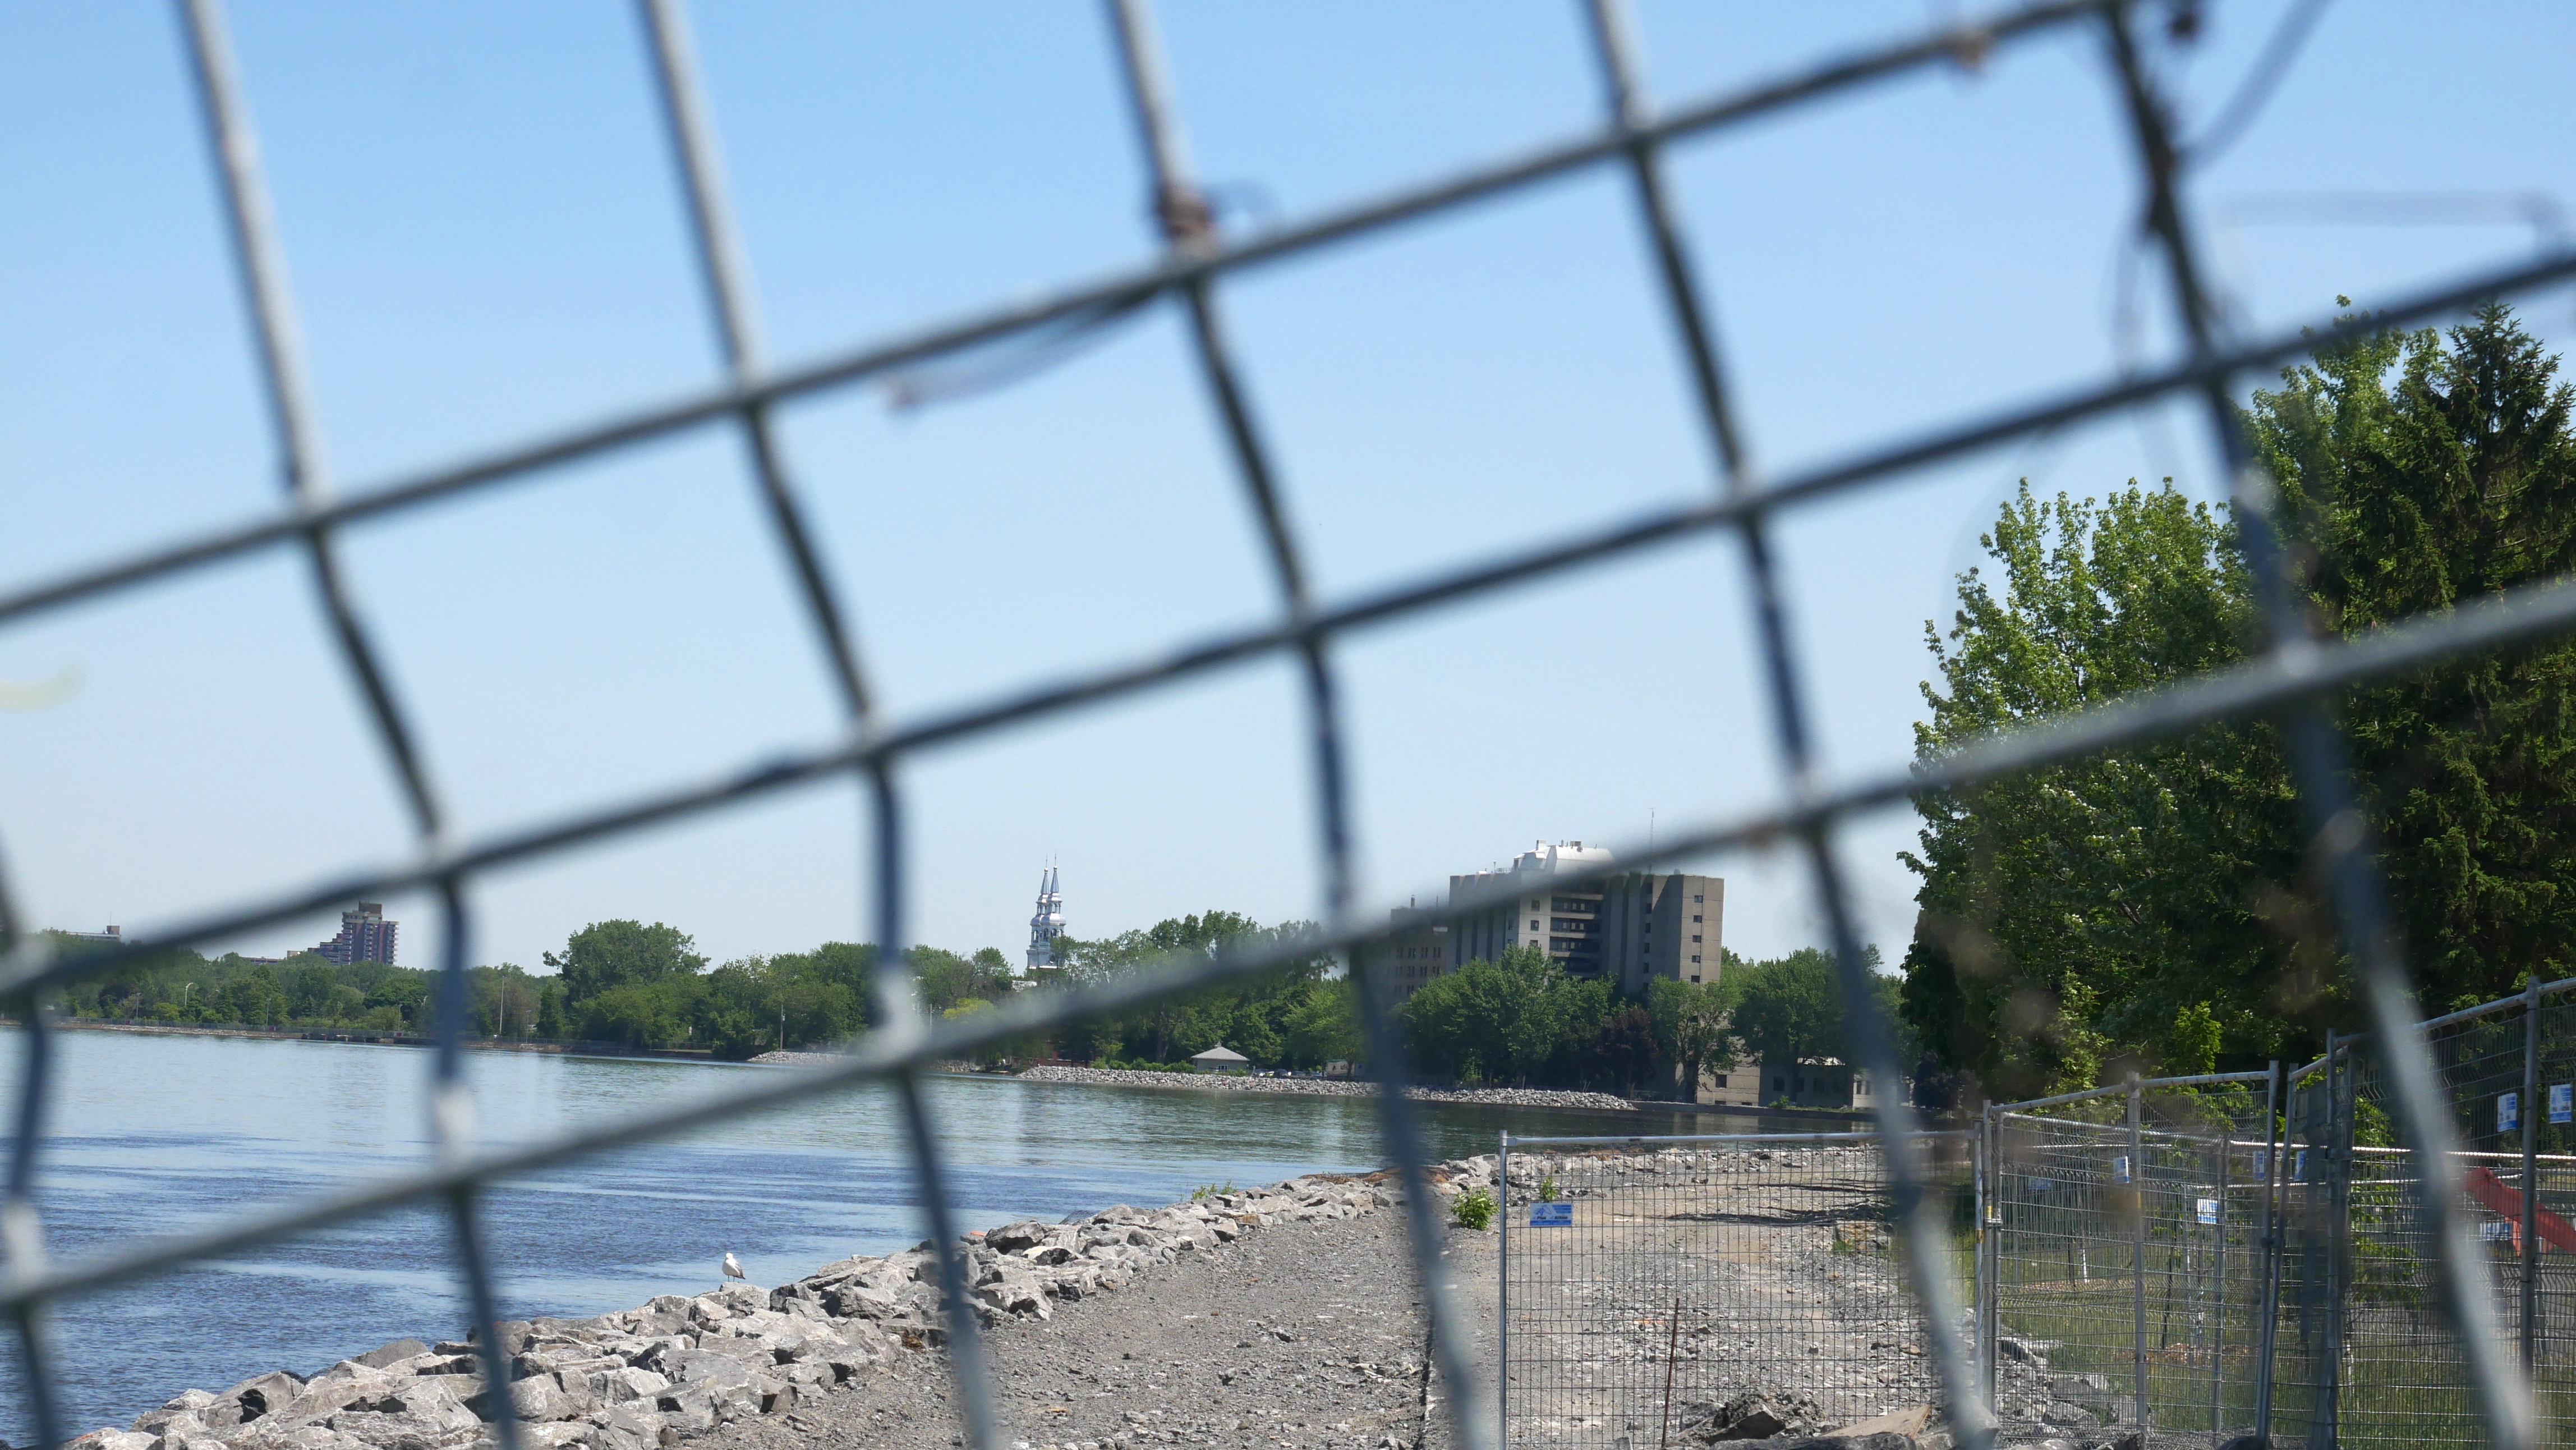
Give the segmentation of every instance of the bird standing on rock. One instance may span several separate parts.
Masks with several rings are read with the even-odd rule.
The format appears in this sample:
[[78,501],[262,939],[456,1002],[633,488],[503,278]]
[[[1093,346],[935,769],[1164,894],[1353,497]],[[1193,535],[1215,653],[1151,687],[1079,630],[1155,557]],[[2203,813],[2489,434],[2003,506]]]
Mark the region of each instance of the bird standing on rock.
[[728,1251],[724,1255],[721,1267],[723,1276],[727,1278],[747,1280],[747,1276],[732,1252]]

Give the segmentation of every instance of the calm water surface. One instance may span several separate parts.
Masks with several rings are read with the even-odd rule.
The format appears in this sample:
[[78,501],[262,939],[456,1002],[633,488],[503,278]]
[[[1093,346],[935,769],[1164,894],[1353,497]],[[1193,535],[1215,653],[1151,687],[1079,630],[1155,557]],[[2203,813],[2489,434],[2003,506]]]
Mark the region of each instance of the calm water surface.
[[[37,1194],[55,1256],[82,1257],[424,1162],[428,1055],[419,1048],[63,1032]],[[484,1196],[482,1215],[506,1316],[594,1314],[714,1286],[722,1254],[735,1252],[755,1284],[788,1282],[837,1257],[905,1248],[923,1237],[890,1098],[878,1089],[860,1089],[506,1183]],[[461,1338],[467,1314],[444,1218],[412,1208],[59,1305],[52,1322],[70,1431],[117,1425],[187,1387],[219,1389],[275,1367],[307,1373],[396,1337]],[[1363,1100],[1019,1083],[1005,1078],[939,1077],[927,1086],[963,1228],[1178,1199],[1202,1183],[1264,1184],[1316,1169],[1372,1169],[1383,1162],[1372,1106]],[[482,1141],[501,1145],[688,1099],[773,1069],[481,1051],[467,1055]],[[1662,1113],[1561,1112],[1424,1104],[1436,1157],[1492,1151],[1499,1130],[1536,1134],[1746,1131],[1741,1120]],[[10,1397],[0,1436],[31,1444],[15,1337],[0,1349]],[[0,1081],[14,1086],[20,1039],[0,1034]]]

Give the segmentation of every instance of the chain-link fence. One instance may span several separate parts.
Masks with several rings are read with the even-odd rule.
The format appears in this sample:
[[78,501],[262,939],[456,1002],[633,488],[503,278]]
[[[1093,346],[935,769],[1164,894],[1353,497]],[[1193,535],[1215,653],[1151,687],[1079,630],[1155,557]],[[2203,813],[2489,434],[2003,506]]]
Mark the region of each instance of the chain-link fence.
[[[1501,1395],[1506,1438],[1510,1446],[1639,1447],[1802,1432],[1935,1402],[1943,1397],[1919,1300],[1905,1288],[1885,1160],[1871,1135],[1850,1133],[1629,1139],[1505,1139],[1501,1156]],[[1919,1133],[1945,1219],[1956,1224],[1942,1260],[1966,1288],[1970,1134]]]
[[[1354,816],[1334,647],[1354,634],[1698,536],[1730,532],[1740,541],[1786,805],[1666,832],[1630,860],[1787,843],[1803,856],[1846,992],[1857,1067],[1876,1083],[1902,1079],[1872,997],[1836,841],[1850,815],[2221,719],[2267,712],[2282,721],[2315,851],[2374,1024],[2402,1034],[2416,1014],[2367,834],[2334,824],[2361,819],[2324,699],[2349,684],[2576,628],[2576,584],[2540,584],[2349,640],[2320,641],[2302,611],[2232,399],[2239,384],[2337,337],[2332,324],[2237,340],[2209,293],[2186,193],[2189,168],[2140,16],[2122,0],[2046,0],[1858,49],[1730,90],[1659,106],[1619,0],[1590,0],[1583,13],[1606,119],[1586,133],[1245,236],[1224,235],[1193,177],[1145,0],[1111,0],[1106,18],[1152,184],[1158,254],[1132,269],[778,367],[769,362],[678,0],[639,0],[642,35],[725,375],[717,384],[424,471],[337,489],[331,477],[249,102],[218,0],[177,2],[287,497],[284,506],[56,576],[0,586],[0,625],[113,598],[265,551],[295,551],[310,569],[320,614],[417,832],[414,858],[177,920],[102,955],[63,956],[0,889],[0,996],[30,1011],[0,1239],[0,1301],[19,1326],[26,1407],[46,1443],[63,1440],[43,1310],[54,1299],[420,1200],[442,1206],[493,1379],[509,1371],[491,1333],[496,1272],[477,1229],[476,1196],[487,1181],[875,1079],[894,1083],[926,1229],[953,1244],[946,1173],[916,1074],[981,1047],[1264,970],[1315,950],[1361,953],[1390,934],[1360,925],[1353,890]],[[693,1106],[581,1129],[507,1151],[477,1150],[459,1082],[459,1028],[480,883],[489,873],[796,790],[855,780],[863,789],[875,941],[904,944],[912,859],[902,771],[927,752],[1266,659],[1287,661],[1300,678],[1323,888],[1317,936],[1057,993],[1027,993],[969,1020],[928,1022],[898,951],[883,953],[873,1030],[835,1064],[734,1089]],[[1718,325],[1666,180],[1666,151],[1694,139],[2064,35],[2084,40],[2121,115],[2151,243],[2163,254],[2182,356],[1796,470],[1762,473],[1734,405]],[[1255,402],[1224,335],[1221,287],[1246,271],[1597,169],[1619,174],[1715,469],[1709,496],[1436,569],[1364,595],[1318,598]],[[907,719],[880,711],[828,562],[815,545],[775,415],[796,402],[999,342],[1042,341],[1118,321],[1167,299],[1179,309],[1279,605],[1271,619],[1072,677],[1018,680],[997,694]],[[598,802],[482,837],[460,836],[376,634],[352,599],[337,532],[708,428],[739,435],[755,497],[847,723],[843,739],[758,760],[708,780]],[[1909,765],[1825,784],[1773,535],[1777,516],[1993,448],[2171,397],[2203,406],[2263,603],[2263,640],[2245,665]],[[431,893],[444,920],[435,1162],[351,1190],[71,1263],[48,1261],[36,1205],[53,1068],[41,1004],[49,989],[160,949],[219,943],[345,904],[410,891]],[[2509,1357],[2488,1353],[2494,1305],[2453,1157],[2459,1125],[2411,1043],[2391,1058],[2389,1113],[2402,1140],[2424,1151],[2424,1248],[2457,1271],[2437,1277],[2440,1316],[2473,1350],[2465,1378],[2499,1439],[2524,1439],[2528,1401]],[[1888,1223],[1926,1306],[1923,1342],[1957,1401],[1980,1393],[1955,1310],[1947,1204],[1912,1167],[1913,1114],[1892,1092],[1878,1097]],[[2454,280],[2376,307],[2370,326],[2404,326],[2576,276],[2576,252],[2557,249],[2523,265]],[[954,1255],[938,1258],[966,1440],[994,1445],[975,1328]],[[1477,1383],[1442,1276],[1427,1192],[1409,1191],[1411,1233],[1449,1383]],[[1383,984],[1370,983],[1363,1014],[1369,1058],[1391,1086],[1406,1070]],[[1407,1098],[1391,1090],[1378,1098],[1404,1184],[1419,1190],[1422,1160]],[[1459,1393],[1470,1445],[1494,1444],[1483,1395]]]

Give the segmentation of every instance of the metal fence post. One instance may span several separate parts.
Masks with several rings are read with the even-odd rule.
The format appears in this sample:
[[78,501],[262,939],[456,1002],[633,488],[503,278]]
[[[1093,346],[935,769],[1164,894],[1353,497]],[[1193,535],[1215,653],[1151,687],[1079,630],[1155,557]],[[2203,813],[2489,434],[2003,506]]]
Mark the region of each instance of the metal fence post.
[[2282,1061],[2269,1062],[2266,1099],[2263,1186],[2262,1287],[2258,1297],[2257,1348],[2254,1439],[2260,1444],[2269,1444],[2283,1246],[2280,1206],[2283,1176],[2280,1160],[2286,1137],[2282,1111],[2286,1088]]
[[2228,1192],[2235,1131],[2233,1121],[2222,1121],[2219,1141],[2214,1222],[2213,1285],[2213,1319],[2210,1337],[2211,1427],[2214,1447],[2220,1444],[2226,1309],[2226,1252],[2229,1216]]
[[2129,1131],[2128,1179],[2134,1211],[2133,1232],[2133,1301],[2134,1319],[2133,1356],[2135,1424],[2143,1431],[2148,1422],[2146,1271],[2147,1212],[2143,1152],[2142,1091],[2138,1074],[2131,1072],[2127,1083],[2127,1123]]
[[1503,1450],[1508,1450],[1511,1438],[1508,1410],[1510,1375],[1510,1328],[1509,1295],[1510,1258],[1509,1157],[1511,1134],[1504,1129],[1499,1136],[1496,1188],[1498,1222],[1497,1289],[1497,1357],[1496,1372],[1497,1402],[1496,1443]]
[[1976,1284],[1977,1346],[1981,1377],[1989,1405],[1994,1404],[1998,1373],[1997,1272],[2001,1247],[1996,1227],[2000,1220],[1998,1184],[1994,1180],[1998,1170],[1997,1120],[1992,1102],[1983,1105],[1975,1159],[1977,1275]]
[[2525,1029],[2523,1076],[2518,1114],[2521,1129],[2520,1298],[2520,1353],[2527,1379],[2535,1362],[2539,1244],[2537,1240],[2538,1184],[2536,1171],[2537,1129],[2541,1109],[2538,1101],[2541,992],[2541,981],[2535,971],[2528,976],[2524,995]]
[[2324,1184],[2327,1248],[2324,1258],[2322,1349],[2324,1364],[2318,1383],[2313,1444],[2331,1447],[2338,1442],[2345,1299],[2350,1261],[2350,1182],[2358,1067],[2354,1037],[2336,1038],[2326,1073]]

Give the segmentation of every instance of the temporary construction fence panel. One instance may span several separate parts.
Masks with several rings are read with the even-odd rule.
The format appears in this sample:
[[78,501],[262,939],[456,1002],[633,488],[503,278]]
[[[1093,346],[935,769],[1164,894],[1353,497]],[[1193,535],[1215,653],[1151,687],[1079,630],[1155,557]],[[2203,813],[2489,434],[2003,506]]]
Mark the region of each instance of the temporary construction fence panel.
[[2139,1084],[2027,1111],[1997,1110],[1987,1120],[1988,1163],[1979,1262],[1980,1347],[2007,1439],[2016,1424],[2033,1433],[2073,1434],[2111,1426],[2225,1438],[2253,1432],[2260,1408],[2259,1361],[2268,1297],[2266,1170],[2272,1148],[2265,1131],[2268,1073],[2200,1084],[2208,1093]]
[[[1918,1302],[1905,1286],[1884,1158],[1871,1134],[1794,1134],[1741,1137],[1514,1139],[1505,1134],[1501,1156],[1501,1397],[1507,1445],[1639,1449],[1702,1442],[1759,1399],[1777,1413],[1776,1433],[1850,1421],[1938,1400],[1938,1374]],[[1966,1133],[1919,1134],[1940,1193],[1964,1208],[1972,1143]],[[1964,1231],[1954,1253],[1963,1295],[1969,1262]],[[1739,1437],[1766,1429],[1759,1422],[1732,1426]]]

